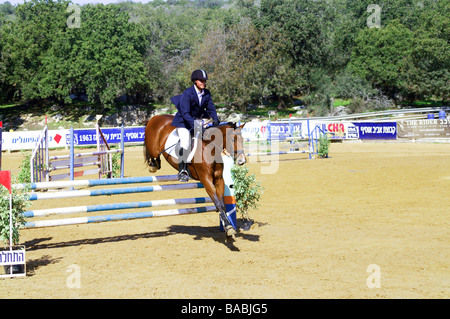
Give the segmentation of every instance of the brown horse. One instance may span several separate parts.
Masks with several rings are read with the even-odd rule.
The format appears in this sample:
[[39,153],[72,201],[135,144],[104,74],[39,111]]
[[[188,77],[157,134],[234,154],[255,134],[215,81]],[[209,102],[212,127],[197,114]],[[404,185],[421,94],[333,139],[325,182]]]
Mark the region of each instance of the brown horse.
[[[225,149],[232,155],[234,160],[237,165],[242,165],[246,162],[241,131],[245,124],[237,127],[235,123],[226,123],[215,127],[215,138],[208,141],[202,139],[197,148],[192,162],[188,164],[190,176],[194,179],[199,180],[204,186],[206,191],[219,211],[220,219],[225,230],[227,238],[231,238],[236,232],[226,216],[226,212],[224,200],[225,183],[222,175],[224,166],[222,162],[214,159],[220,158],[220,153]],[[151,118],[148,122],[145,129],[145,139],[144,144],[146,161],[149,166],[149,170],[153,173],[161,168],[161,162],[160,155],[162,154],[170,165],[178,170],[178,160],[167,153],[165,147],[166,141],[169,135],[177,127],[171,126],[174,115],[158,115]]]

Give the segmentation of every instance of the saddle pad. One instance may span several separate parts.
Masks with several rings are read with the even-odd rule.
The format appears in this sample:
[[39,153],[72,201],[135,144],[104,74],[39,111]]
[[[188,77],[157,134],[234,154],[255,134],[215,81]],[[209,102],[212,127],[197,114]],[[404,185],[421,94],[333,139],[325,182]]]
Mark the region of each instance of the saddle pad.
[[[175,128],[169,135],[166,141],[165,146],[165,152],[176,159],[178,159],[178,155],[176,153],[176,147],[180,140],[180,138],[178,134],[178,128]],[[194,155],[198,145],[198,140],[199,132],[197,132],[196,137],[193,138],[194,141],[193,144],[191,139],[191,150],[188,156],[187,161],[190,163]]]

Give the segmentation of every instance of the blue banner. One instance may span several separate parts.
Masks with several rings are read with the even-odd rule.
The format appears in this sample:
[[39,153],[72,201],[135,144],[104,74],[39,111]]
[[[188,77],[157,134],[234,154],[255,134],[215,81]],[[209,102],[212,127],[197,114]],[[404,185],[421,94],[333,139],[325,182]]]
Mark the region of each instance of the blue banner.
[[[95,129],[78,129],[74,131],[74,145],[96,145],[97,142],[96,131]],[[124,143],[139,142],[144,142],[145,127],[131,127],[124,129]],[[121,139],[121,128],[101,128],[102,132],[108,144],[113,144],[120,143]],[[67,135],[66,139],[66,143],[69,144],[71,139]]]
[[363,140],[364,139],[397,139],[397,123],[395,122],[369,123],[371,122],[359,122],[353,123],[358,128],[359,134],[359,139]]
[[268,136],[269,139],[283,139],[287,137],[290,137],[297,134],[297,136],[301,136],[302,130],[302,123],[279,123],[269,122],[268,129],[269,127],[270,132]]

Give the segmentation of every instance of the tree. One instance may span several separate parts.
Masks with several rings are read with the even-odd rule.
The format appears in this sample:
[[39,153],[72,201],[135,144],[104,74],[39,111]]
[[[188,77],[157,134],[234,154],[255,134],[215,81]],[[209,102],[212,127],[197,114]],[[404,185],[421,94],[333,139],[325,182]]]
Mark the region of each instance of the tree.
[[248,103],[276,94],[279,98],[290,97],[296,90],[294,74],[291,68],[292,61],[285,55],[287,50],[286,45],[287,39],[280,33],[272,28],[259,32],[248,18],[244,18],[236,25],[226,30],[223,26],[212,29],[205,36],[203,40],[196,46],[189,62],[186,66],[186,79],[188,71],[197,68],[203,68],[209,72],[210,76],[209,86],[213,92],[216,100],[231,105],[238,106],[241,110],[245,110]]
[[[84,86],[90,99],[97,101],[104,105],[112,103],[114,99],[123,94],[135,95],[138,91],[142,93],[149,92],[151,88],[147,75],[145,64],[142,58],[145,51],[144,39],[145,34],[141,26],[135,23],[129,22],[129,15],[125,12],[121,12],[117,6],[111,5],[87,5],[83,7],[81,18],[81,26],[78,30],[70,32],[77,32],[73,40],[72,49],[68,57],[70,61],[70,76],[76,85]],[[58,57],[60,61],[68,56],[63,55]]]
[[140,25],[130,22],[128,13],[120,11],[120,6],[87,5],[82,7],[80,19],[81,24],[79,28],[72,28],[67,21],[71,12],[67,12],[69,1],[33,0],[17,7],[17,18],[3,27],[5,38],[2,42],[3,61],[7,71],[7,83],[14,86],[16,94],[22,101],[37,100],[52,100],[62,103],[70,101],[69,96],[75,90],[85,90],[91,100],[106,105],[112,103],[114,99],[123,94],[135,95],[148,93],[151,88],[143,58],[145,49],[144,40],[145,31]]
[[269,26],[279,30],[288,40],[290,46],[289,53],[293,63],[291,67],[295,69],[297,82],[298,86],[303,88],[309,90],[310,77],[315,69],[322,68],[328,71],[331,68],[330,61],[333,61],[332,45],[332,41],[335,28],[335,20],[336,14],[333,6],[324,1],[296,0],[289,0],[285,1],[277,0],[261,0],[260,11],[260,17],[255,22],[258,27],[266,28]]
[[404,85],[399,75],[405,66],[405,62],[412,50],[411,44],[413,39],[413,33],[401,24],[397,22],[393,22],[387,26],[382,28],[370,28],[362,29],[357,36],[356,43],[352,53],[352,58],[349,64],[350,69],[356,74],[369,81],[375,86],[380,89],[391,97],[395,97],[395,94],[400,92]]
[[448,42],[442,39],[432,37],[428,35],[414,37],[413,48],[405,64],[405,69],[402,73],[402,77],[404,82],[404,90],[406,94],[410,95],[411,99],[435,97],[439,98],[444,102],[448,101],[450,96],[450,46]]
[[52,45],[55,35],[57,35],[59,30],[64,27],[66,20],[64,13],[68,5],[68,1],[33,0],[18,6],[16,10],[16,19],[6,22],[2,27],[3,31],[2,42],[3,62],[7,69],[6,80],[10,85],[14,86],[16,96],[23,100],[31,100],[41,98],[41,83],[42,79],[45,75],[43,61],[44,56]]

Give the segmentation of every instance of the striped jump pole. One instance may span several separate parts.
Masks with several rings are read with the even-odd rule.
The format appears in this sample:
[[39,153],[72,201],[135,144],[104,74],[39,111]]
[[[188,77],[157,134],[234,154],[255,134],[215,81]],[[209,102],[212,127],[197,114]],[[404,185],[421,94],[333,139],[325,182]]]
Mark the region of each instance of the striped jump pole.
[[204,188],[204,186],[200,183],[187,183],[183,184],[160,185],[150,186],[146,186],[126,188],[114,189],[85,190],[63,191],[52,193],[35,193],[29,194],[29,200],[55,199],[66,198],[81,197],[96,196],[117,195],[121,195],[135,193],[141,193],[162,191]]
[[100,186],[111,185],[132,184],[137,183],[135,184],[149,183],[160,182],[177,181],[178,179],[177,175],[164,175],[160,176],[152,176],[138,177],[120,178],[104,179],[84,180],[62,181],[44,182],[24,184],[15,184],[14,187],[21,190],[27,188],[34,190],[39,190],[60,188],[79,187],[87,187]]
[[217,210],[215,206],[206,206],[208,207],[189,208],[157,211],[143,212],[131,213],[97,216],[83,217],[62,219],[52,220],[46,220],[31,222],[27,222],[24,227],[25,228],[47,227],[56,226],[69,225],[80,224],[95,223],[102,222],[144,218],[155,217],[189,214],[208,212]]
[[175,205],[197,204],[210,203],[213,201],[208,197],[198,197],[196,198],[172,199],[136,202],[105,204],[82,206],[68,207],[34,210],[24,212],[24,216],[28,218],[35,217],[70,214],[96,212],[100,211],[128,209],[150,207],[155,207]]
[[251,153],[244,154],[247,156],[263,156],[278,155],[291,154],[310,153],[312,152],[308,150],[301,150],[299,151],[288,151],[270,152]]

